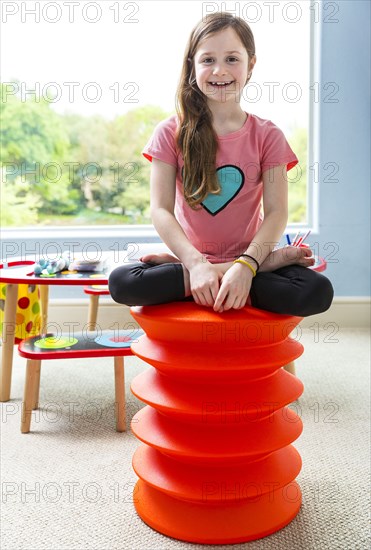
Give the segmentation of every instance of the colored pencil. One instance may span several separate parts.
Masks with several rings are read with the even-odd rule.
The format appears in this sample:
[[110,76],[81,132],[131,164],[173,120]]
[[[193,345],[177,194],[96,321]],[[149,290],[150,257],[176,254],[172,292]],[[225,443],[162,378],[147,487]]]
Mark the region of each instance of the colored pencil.
[[306,240],[306,239],[309,235],[311,232],[311,230],[308,230],[300,241],[300,244],[303,244],[304,240]]
[[298,231],[292,242],[292,245],[295,246],[296,246],[296,242],[300,234],[300,231]]

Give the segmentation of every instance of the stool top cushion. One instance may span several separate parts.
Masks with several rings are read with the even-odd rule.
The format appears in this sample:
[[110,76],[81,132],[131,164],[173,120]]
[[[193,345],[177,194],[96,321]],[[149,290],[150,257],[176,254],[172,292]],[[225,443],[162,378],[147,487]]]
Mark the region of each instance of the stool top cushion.
[[256,345],[268,345],[284,341],[302,319],[298,317],[274,313],[247,306],[239,310],[233,309],[221,313],[215,312],[210,308],[197,305],[196,302],[184,301],[152,306],[138,306],[130,308],[132,315],[145,332],[149,338],[171,341],[187,342],[220,343],[221,339],[226,342],[238,342],[244,339],[249,341],[254,340]]

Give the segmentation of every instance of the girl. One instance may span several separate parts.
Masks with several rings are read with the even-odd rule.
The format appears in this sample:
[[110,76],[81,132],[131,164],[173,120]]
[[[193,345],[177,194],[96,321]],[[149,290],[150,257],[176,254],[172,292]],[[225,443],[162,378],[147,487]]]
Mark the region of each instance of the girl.
[[217,312],[242,308],[248,303],[255,307],[279,313],[306,316],[325,311],[331,304],[334,289],[328,279],[308,268],[315,262],[309,248],[286,247],[274,250],[286,226],[288,214],[287,172],[299,162],[280,129],[272,123],[242,110],[240,100],[244,87],[250,80],[256,61],[254,38],[251,30],[244,20],[227,13],[213,13],[202,19],[192,32],[186,49],[177,96],[177,116],[172,116],[158,125],[142,154],[151,161],[151,212],[153,223],[163,241],[174,254],[152,254],[143,256],[137,264],[121,266],[112,272],[109,279],[109,288],[114,301],[129,305],[148,305],[190,299],[203,306],[211,307]]

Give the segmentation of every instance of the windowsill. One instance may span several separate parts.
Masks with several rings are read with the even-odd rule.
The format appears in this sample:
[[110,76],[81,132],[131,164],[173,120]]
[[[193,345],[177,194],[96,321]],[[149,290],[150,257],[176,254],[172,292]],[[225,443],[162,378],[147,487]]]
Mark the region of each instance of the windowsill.
[[39,236],[44,239],[46,232],[51,236],[64,237],[67,235],[95,237],[96,236],[116,236],[120,235],[125,236],[133,235],[153,237],[158,237],[157,233],[152,225],[97,225],[91,226],[70,225],[66,226],[35,226],[11,227],[1,228],[2,236],[22,239],[29,238],[35,239]]

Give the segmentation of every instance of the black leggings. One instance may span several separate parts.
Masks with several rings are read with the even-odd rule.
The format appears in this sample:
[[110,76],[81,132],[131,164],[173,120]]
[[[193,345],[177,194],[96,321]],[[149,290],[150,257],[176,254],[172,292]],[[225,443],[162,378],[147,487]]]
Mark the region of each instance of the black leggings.
[[[330,307],[334,292],[331,282],[323,275],[312,270],[298,265],[290,265],[271,272],[259,272],[253,280],[250,293],[251,303],[253,307],[273,312],[304,317],[325,311]],[[130,306],[137,305],[152,305],[191,299],[185,297],[184,278],[182,265],[178,263],[155,264],[138,262],[121,266],[112,271],[109,278],[109,290],[114,301]]]

